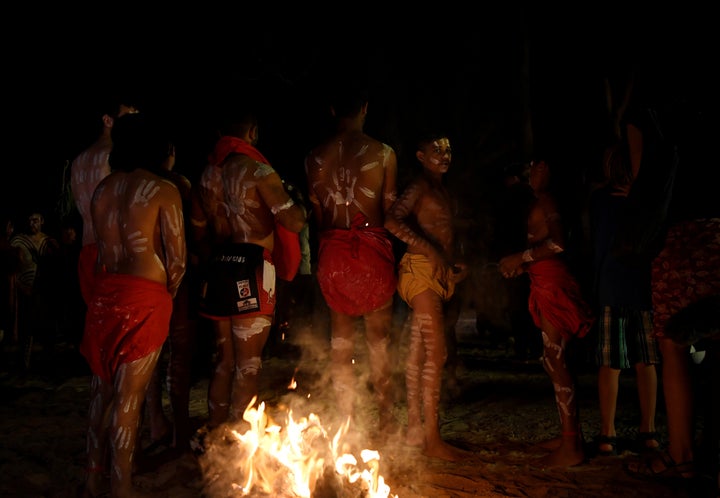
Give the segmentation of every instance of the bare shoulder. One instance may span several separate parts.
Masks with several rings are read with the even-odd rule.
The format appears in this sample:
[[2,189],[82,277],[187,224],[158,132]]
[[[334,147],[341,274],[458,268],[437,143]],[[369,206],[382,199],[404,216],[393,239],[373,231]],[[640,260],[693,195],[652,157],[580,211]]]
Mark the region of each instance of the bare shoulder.
[[249,173],[256,179],[261,179],[277,172],[273,168],[270,164],[258,160],[243,154],[236,154],[227,159],[225,166],[231,172],[235,174],[244,174]]

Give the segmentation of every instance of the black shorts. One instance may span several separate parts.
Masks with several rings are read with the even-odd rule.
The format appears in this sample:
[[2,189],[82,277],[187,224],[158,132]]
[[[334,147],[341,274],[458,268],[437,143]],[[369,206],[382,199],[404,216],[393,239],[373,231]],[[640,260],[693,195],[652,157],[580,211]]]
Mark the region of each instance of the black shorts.
[[210,259],[201,282],[199,308],[199,315],[212,319],[222,319],[235,316],[247,316],[252,314],[265,315],[273,315],[275,305],[275,271],[269,251],[255,244],[240,243],[224,244]]

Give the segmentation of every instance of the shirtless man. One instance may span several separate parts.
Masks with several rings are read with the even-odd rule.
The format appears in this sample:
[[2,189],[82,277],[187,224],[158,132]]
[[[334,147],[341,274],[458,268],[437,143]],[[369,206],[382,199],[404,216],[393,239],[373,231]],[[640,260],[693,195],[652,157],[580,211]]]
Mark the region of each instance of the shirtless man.
[[75,205],[82,219],[82,248],[78,263],[78,272],[81,292],[86,305],[91,297],[93,278],[97,256],[97,247],[92,222],[90,208],[92,197],[95,189],[102,179],[109,175],[111,171],[108,159],[112,146],[111,131],[115,120],[125,115],[139,112],[135,106],[129,100],[113,100],[104,110],[102,116],[102,127],[100,135],[95,142],[82,152],[73,160],[71,168],[71,189]]
[[362,132],[369,104],[365,90],[342,89],[335,96],[330,109],[338,122],[335,135],[309,152],[305,160],[309,197],[317,226],[319,242],[317,266],[317,279],[324,298],[330,310],[331,326],[331,372],[340,416],[345,418],[354,416],[355,385],[357,381],[353,369],[355,319],[363,316],[370,363],[370,377],[379,406],[380,430],[395,432],[392,414],[391,369],[388,350],[392,316],[392,304],[396,286],[395,263],[390,236],[384,227],[385,214],[396,198],[397,159],[394,149]]
[[115,497],[136,496],[132,483],[133,457],[146,391],[168,332],[173,299],[185,274],[186,250],[181,196],[175,184],[153,173],[167,155],[167,142],[145,120],[144,115],[138,114],[116,121],[112,131],[113,149],[109,159],[114,171],[99,183],[92,201],[91,213],[99,254],[94,291],[88,306],[85,329],[80,349],[93,372],[87,441],[88,462],[85,495],[98,496],[101,491],[107,445],[111,445],[110,496]]
[[456,284],[467,276],[467,266],[457,261],[455,251],[455,234],[453,229],[452,216],[454,212],[452,199],[442,182],[443,176],[449,169],[452,153],[450,142],[446,135],[441,133],[428,133],[419,139],[416,156],[423,168],[421,173],[410,183],[389,211],[384,226],[408,247],[400,262],[398,272],[398,290],[400,297],[412,308],[411,333],[406,369],[406,382],[408,413],[408,425],[406,441],[409,445],[422,446],[424,455],[452,461],[460,460],[467,454],[443,441],[440,434],[438,411],[443,372],[448,352],[445,336],[445,318],[442,307],[453,296]]
[[[150,445],[142,451],[147,455],[155,453],[158,448],[166,448],[166,456],[171,457],[189,449],[191,435],[191,423],[189,411],[189,404],[193,362],[196,340],[196,331],[193,307],[196,301],[190,299],[195,281],[194,277],[196,264],[193,257],[192,247],[188,244],[188,262],[185,275],[174,298],[169,335],[164,347],[169,354],[166,366],[163,361],[159,361],[148,389],[147,402],[150,431]],[[192,184],[186,176],[174,169],[176,160],[176,148],[171,141],[168,145],[167,157],[156,174],[174,183],[180,192],[183,205],[183,215],[185,220],[191,219]],[[172,415],[172,424],[165,414],[163,406],[163,386],[167,389]],[[188,235],[186,224],[186,240]]]
[[268,337],[273,318],[276,298],[276,275],[272,257],[275,224],[279,223],[292,232],[299,233],[307,221],[303,209],[294,203],[285,189],[280,177],[267,160],[254,146],[258,138],[258,121],[252,113],[240,111],[234,114],[223,124],[220,137],[199,182],[199,199],[202,210],[193,209],[192,225],[195,239],[210,241],[211,255],[201,276],[200,315],[213,321],[216,363],[209,383],[207,430],[212,431],[226,422],[242,422],[243,413],[258,394],[258,380],[262,365],[262,352]]
[[565,247],[564,229],[560,217],[556,200],[549,190],[550,176],[550,166],[546,160],[531,161],[529,181],[535,196],[528,215],[528,246],[526,250],[503,257],[498,267],[505,278],[512,278],[527,272],[530,278],[529,308],[535,324],[542,331],[543,347],[543,366],[552,381],[561,424],[561,435],[559,446],[542,460],[543,467],[566,467],[579,464],[585,459],[578,415],[575,384],[565,357],[567,343],[575,337],[584,337],[589,331],[594,321],[590,308],[582,296],[580,287],[561,257]]

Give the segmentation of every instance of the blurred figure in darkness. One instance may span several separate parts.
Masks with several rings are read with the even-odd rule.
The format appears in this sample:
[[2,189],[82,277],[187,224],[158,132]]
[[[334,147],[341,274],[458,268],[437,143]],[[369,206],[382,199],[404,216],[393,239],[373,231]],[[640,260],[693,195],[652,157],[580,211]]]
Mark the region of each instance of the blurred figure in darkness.
[[[517,162],[507,166],[503,171],[501,194],[495,206],[494,225],[495,234],[493,250],[498,261],[505,256],[524,250],[527,245],[527,223],[530,207],[535,197],[528,181],[528,167],[526,163]],[[519,360],[538,360],[542,355],[542,341],[528,309],[529,285],[529,276],[525,272],[515,278],[503,280],[507,296],[507,305],[506,314],[514,341],[513,345],[515,358]]]
[[[164,345],[163,353],[157,365],[148,389],[147,402],[151,444],[143,450],[146,455],[150,455],[159,449],[169,450],[168,456],[176,455],[190,449],[190,442],[192,431],[189,411],[190,393],[196,341],[196,300],[190,298],[196,285],[196,274],[197,258],[194,254],[189,233],[189,222],[185,225],[188,250],[188,259],[185,275],[178,288],[177,293],[173,300],[173,307],[168,338]],[[176,150],[174,143],[170,142],[166,159],[156,173],[160,176],[169,180],[178,188],[182,201],[184,220],[191,220],[192,186],[187,177],[175,170]],[[168,420],[163,408],[163,385],[169,397],[172,421]]]
[[514,278],[527,272],[530,278],[529,308],[536,326],[540,329],[543,342],[543,365],[552,382],[560,418],[561,432],[559,447],[541,460],[542,467],[567,467],[579,464],[585,459],[578,409],[576,383],[569,366],[571,359],[566,357],[569,343],[588,334],[595,320],[577,281],[562,257],[565,247],[566,236],[555,194],[551,188],[551,173],[549,161],[539,157],[531,162],[529,182],[535,196],[528,213],[527,228],[527,249],[503,257],[500,261],[499,269],[504,278]]

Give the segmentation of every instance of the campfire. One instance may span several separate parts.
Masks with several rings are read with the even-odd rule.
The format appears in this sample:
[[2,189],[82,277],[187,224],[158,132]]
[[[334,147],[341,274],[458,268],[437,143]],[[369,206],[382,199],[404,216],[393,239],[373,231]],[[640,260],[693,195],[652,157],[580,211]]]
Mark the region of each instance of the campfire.
[[282,424],[276,423],[266,411],[265,402],[255,405],[257,400],[253,399],[243,415],[243,431],[230,427],[218,428],[222,435],[214,434],[201,460],[208,496],[213,497],[255,496],[328,498],[341,497],[395,498],[380,472],[380,454],[375,450],[361,449],[356,456],[352,451],[351,445],[344,440],[350,426],[349,419],[332,435],[323,426],[319,417],[313,413],[296,419],[291,409],[283,411],[284,420]]

